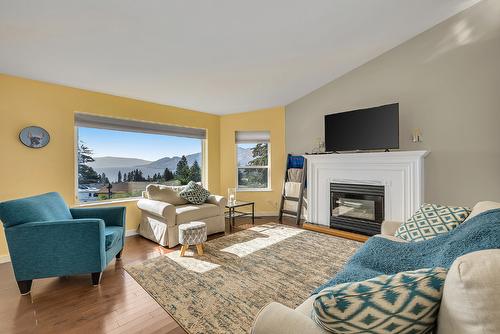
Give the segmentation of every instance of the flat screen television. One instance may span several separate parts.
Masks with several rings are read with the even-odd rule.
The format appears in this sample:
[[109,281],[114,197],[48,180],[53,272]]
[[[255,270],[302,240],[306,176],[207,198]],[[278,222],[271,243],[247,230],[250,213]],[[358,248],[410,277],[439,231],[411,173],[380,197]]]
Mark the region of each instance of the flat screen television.
[[395,103],[381,106],[351,111],[332,114],[325,116],[325,147],[326,151],[347,151],[362,150],[395,149],[399,148],[399,104]]

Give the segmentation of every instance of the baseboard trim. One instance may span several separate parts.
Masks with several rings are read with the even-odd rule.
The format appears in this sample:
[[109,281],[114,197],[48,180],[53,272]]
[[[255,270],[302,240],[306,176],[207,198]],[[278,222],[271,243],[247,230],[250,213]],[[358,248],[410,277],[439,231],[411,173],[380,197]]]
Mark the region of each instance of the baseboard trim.
[[3,255],[5,256],[0,256],[0,264],[3,263],[11,262],[10,261],[10,256],[8,255]]
[[138,235],[137,229],[128,229],[130,230],[126,230],[125,235],[125,237],[134,236],[134,235]]
[[[295,215],[291,215],[289,214],[283,213],[283,216],[286,217],[292,218],[296,218],[296,216]],[[307,220],[307,216],[303,214],[301,214],[301,219],[306,221]]]
[[255,217],[263,217],[278,216],[278,212],[270,211],[262,211],[260,212],[255,212]]

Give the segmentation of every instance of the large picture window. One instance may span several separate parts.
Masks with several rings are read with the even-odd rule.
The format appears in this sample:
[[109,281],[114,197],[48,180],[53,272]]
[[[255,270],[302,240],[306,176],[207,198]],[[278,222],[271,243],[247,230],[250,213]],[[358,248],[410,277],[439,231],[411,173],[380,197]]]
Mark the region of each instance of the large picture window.
[[237,167],[237,187],[239,191],[262,190],[270,190],[270,155],[269,132],[236,132]]
[[203,174],[203,164],[202,147],[205,136],[205,130],[160,125],[153,123],[120,120],[82,114],[77,114],[75,122],[77,135],[77,163],[78,169],[77,178],[78,192],[77,196],[80,202],[89,202],[140,197],[148,184],[155,183],[170,185],[183,185],[191,181],[202,182]]

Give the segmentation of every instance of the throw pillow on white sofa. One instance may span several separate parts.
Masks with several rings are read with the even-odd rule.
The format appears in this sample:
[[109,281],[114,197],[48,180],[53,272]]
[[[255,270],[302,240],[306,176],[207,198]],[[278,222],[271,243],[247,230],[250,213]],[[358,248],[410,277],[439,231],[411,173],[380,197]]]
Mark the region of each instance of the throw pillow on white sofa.
[[186,186],[179,194],[180,197],[184,199],[193,204],[198,205],[202,204],[207,200],[210,195],[210,192],[198,184],[193,181],[190,181]]
[[471,212],[470,208],[460,207],[445,206],[433,204],[423,204],[420,208],[414,215],[400,226],[394,236],[410,241],[421,241],[431,239],[441,234],[445,234],[464,222]]
[[340,284],[323,290],[319,292],[313,303],[312,317],[319,326],[334,333],[379,333],[384,334],[393,332],[404,333],[427,333],[434,327],[438,311],[447,270],[443,268],[433,268],[399,273],[394,275],[384,275],[360,282]]

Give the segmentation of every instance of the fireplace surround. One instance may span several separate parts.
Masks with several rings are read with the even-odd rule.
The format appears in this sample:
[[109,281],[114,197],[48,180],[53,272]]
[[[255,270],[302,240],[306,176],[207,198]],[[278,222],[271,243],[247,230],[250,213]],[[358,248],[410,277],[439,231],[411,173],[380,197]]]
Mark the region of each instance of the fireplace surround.
[[394,151],[392,152],[376,152],[350,153],[315,155],[305,155],[307,162],[307,191],[308,205],[307,222],[329,228],[331,223],[331,214],[330,183],[371,185],[384,187],[384,220],[403,221],[409,218],[419,207],[423,203],[424,185],[424,161],[429,151]]

